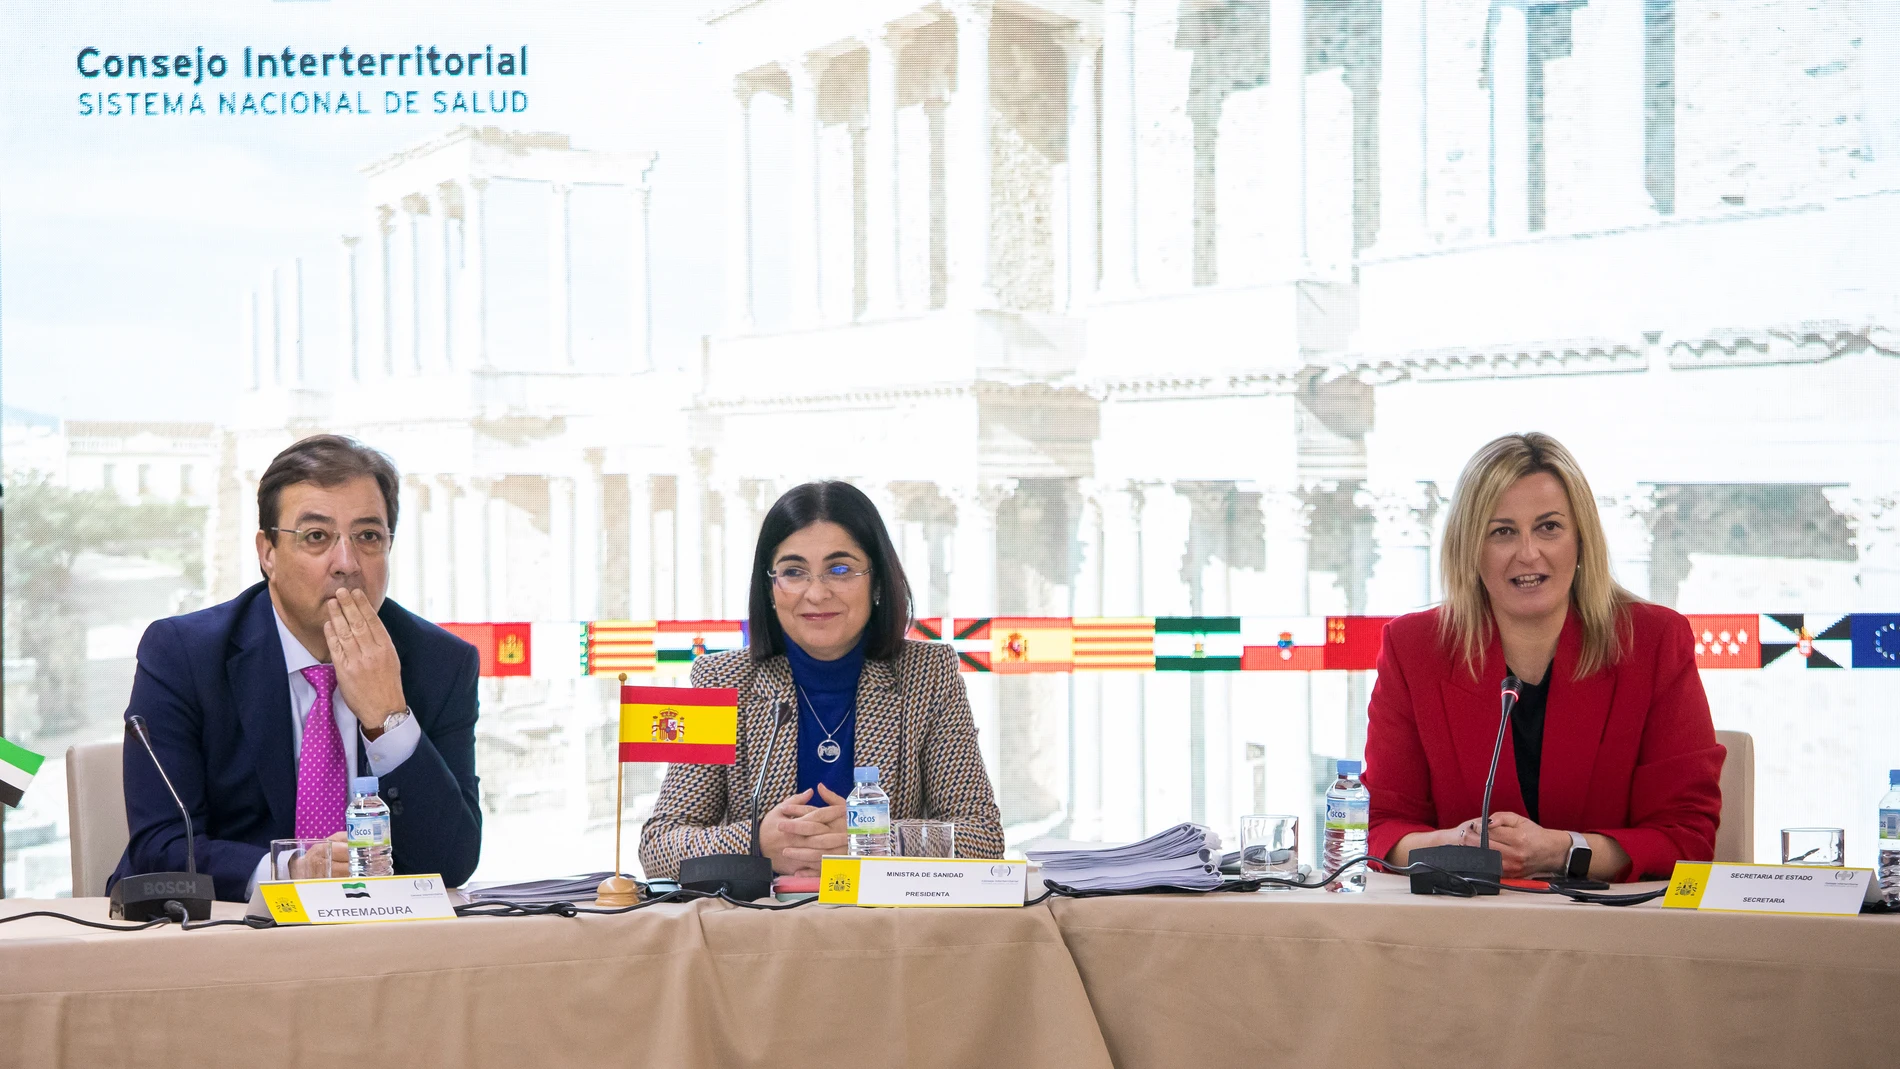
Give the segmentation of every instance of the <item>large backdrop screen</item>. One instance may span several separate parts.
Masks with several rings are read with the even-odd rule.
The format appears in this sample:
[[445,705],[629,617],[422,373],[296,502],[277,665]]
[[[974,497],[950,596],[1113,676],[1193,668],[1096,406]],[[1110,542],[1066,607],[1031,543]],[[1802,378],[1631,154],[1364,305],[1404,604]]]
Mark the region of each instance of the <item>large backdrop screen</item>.
[[[390,453],[403,473],[391,597],[482,648],[479,766],[487,833],[478,880],[600,870],[611,865],[618,676],[682,684],[694,656],[739,645],[759,518],[782,491],[812,477],[852,479],[883,510],[916,593],[917,634],[957,645],[1009,839],[1126,840],[1191,818],[1230,837],[1245,812],[1313,813],[1336,759],[1361,755],[1381,621],[1441,596],[1436,549],[1462,461],[1497,433],[1540,428],[1569,444],[1592,479],[1621,583],[1691,616],[1717,727],[1755,735],[1757,855],[1774,855],[1782,825],[1840,825],[1853,863],[1871,862],[1875,802],[1900,754],[1900,199],[1900,14],[1855,0],[1591,0],[760,0],[690,3],[67,2],[0,13],[0,365],[5,397],[4,735],[49,759],[4,830],[7,895],[101,894],[69,885],[65,748],[118,737],[141,631],[155,619],[221,602],[258,581],[256,480],[278,449],[316,430],[350,433]],[[626,769],[628,844],[656,795],[661,767]]]

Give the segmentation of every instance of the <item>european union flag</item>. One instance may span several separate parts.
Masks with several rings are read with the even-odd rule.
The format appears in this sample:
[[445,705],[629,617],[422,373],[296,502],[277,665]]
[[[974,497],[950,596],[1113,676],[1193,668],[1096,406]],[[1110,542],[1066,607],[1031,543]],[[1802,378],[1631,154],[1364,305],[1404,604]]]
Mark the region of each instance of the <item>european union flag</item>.
[[1900,668],[1900,614],[1877,614],[1855,613],[1852,619],[1852,664],[1854,668]]

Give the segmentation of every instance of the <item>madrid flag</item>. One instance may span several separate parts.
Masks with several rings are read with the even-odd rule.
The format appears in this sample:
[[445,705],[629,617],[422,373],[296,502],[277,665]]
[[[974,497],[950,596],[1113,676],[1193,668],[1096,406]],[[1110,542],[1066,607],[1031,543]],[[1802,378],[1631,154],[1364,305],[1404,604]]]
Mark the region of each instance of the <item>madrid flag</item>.
[[619,736],[619,762],[656,762],[702,764],[734,764],[736,759],[737,689],[729,688],[644,687],[623,685],[621,689],[621,712]]

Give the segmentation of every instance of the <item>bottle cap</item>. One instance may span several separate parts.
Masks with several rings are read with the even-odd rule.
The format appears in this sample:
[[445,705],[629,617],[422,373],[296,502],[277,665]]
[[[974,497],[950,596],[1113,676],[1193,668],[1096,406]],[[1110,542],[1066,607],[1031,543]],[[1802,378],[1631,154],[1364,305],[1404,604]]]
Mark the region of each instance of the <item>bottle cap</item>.
[[1339,775],[1357,775],[1361,773],[1363,766],[1363,762],[1355,760],[1340,760],[1336,762],[1337,771]]
[[353,795],[364,795],[377,793],[379,786],[379,779],[374,776],[361,776],[353,778],[350,782],[350,790]]
[[1889,779],[1890,787],[1900,787],[1900,769],[1890,770]]
[[877,783],[879,779],[879,770],[874,766],[863,766],[854,768],[854,783]]

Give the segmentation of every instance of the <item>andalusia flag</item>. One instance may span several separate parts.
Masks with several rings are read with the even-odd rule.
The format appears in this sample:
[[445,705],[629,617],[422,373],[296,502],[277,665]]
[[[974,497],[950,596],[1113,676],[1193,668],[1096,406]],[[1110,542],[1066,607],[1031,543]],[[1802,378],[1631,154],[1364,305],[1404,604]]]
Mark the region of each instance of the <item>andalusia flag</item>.
[[44,759],[42,755],[31,752],[4,739],[0,739],[0,801],[11,807],[18,807],[25,790],[37,773]]
[[621,712],[619,738],[619,761],[701,764],[735,764],[738,710],[736,688],[647,687],[622,685],[621,690]]

